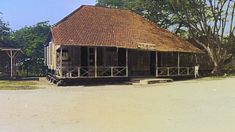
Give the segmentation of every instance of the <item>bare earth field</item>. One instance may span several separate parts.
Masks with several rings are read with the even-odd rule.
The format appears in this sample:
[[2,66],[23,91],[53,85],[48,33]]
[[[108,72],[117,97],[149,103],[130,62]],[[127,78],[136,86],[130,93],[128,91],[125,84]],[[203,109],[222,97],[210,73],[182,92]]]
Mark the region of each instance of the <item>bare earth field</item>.
[[235,132],[235,78],[223,78],[221,79],[202,79],[187,81],[182,81],[170,83],[153,85],[114,85],[85,87],[81,86],[73,87],[56,87],[51,85],[39,84],[43,89],[27,90],[0,90],[0,132]]

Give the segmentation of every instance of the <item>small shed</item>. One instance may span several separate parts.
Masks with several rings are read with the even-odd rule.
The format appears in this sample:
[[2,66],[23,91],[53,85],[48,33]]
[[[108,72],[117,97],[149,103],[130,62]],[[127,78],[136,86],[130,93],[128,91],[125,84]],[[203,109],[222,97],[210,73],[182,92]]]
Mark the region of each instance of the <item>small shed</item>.
[[4,41],[0,41],[0,77],[14,77],[16,74],[16,61],[19,54],[20,52],[21,54],[21,49],[17,48],[10,42]]
[[54,25],[51,29],[51,33],[50,37],[45,45],[45,63],[49,70],[49,74],[59,79],[80,78],[105,78],[154,77],[189,76],[194,74],[195,58],[194,59],[195,54],[199,54],[203,52],[187,41],[164,29],[157,26],[153,23],[142,17],[128,10],[91,6],[82,6]]

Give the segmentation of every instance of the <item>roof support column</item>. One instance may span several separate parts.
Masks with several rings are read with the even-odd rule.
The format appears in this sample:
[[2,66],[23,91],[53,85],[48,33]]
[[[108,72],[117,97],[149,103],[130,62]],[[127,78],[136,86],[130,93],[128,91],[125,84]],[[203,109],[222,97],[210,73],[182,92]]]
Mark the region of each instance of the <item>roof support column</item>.
[[60,52],[60,76],[62,79],[63,75],[63,47],[61,45]]
[[11,49],[10,53],[11,65],[11,77],[13,77],[13,51]]
[[97,47],[94,48],[95,52],[95,78],[97,78]]
[[180,53],[178,51],[177,59],[178,58],[177,60],[179,61],[177,63],[178,75],[180,75]]
[[129,60],[128,59],[128,49],[126,49],[126,77],[130,76],[129,75],[128,66],[129,68],[128,64]]
[[195,58],[195,62],[196,64],[195,65],[199,64],[198,63],[198,59],[197,54],[194,54]]
[[155,60],[156,63],[156,67],[155,65],[156,69],[156,74],[155,74],[157,78],[158,76],[158,52],[156,50],[156,54],[155,56],[156,62]]

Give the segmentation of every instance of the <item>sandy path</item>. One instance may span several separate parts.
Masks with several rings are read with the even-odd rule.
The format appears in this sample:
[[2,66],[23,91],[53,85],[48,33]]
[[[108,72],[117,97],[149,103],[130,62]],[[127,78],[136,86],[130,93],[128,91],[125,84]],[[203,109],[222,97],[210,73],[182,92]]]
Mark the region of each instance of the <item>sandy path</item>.
[[235,78],[225,78],[227,79],[208,81],[209,80],[176,82],[166,84],[142,86],[109,86],[87,87],[72,87],[60,88],[40,89],[28,91],[0,91],[0,132],[58,132],[223,132],[230,132],[235,131]]

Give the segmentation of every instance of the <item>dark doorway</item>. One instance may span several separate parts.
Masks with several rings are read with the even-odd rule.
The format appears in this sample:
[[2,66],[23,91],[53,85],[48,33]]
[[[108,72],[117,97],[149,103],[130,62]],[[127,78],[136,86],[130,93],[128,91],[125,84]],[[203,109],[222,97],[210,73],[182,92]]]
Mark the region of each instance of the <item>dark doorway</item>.
[[155,76],[156,74],[156,52],[152,51],[151,53],[150,51],[150,74],[151,76]]
[[88,66],[88,48],[86,47],[81,47],[81,66]]
[[150,52],[146,51],[134,50],[129,50],[129,58],[128,56],[129,64],[129,76],[140,76],[138,77],[145,76],[151,76],[151,64],[150,62],[151,56]]
[[120,48],[118,50],[118,66],[126,66],[126,49]]

